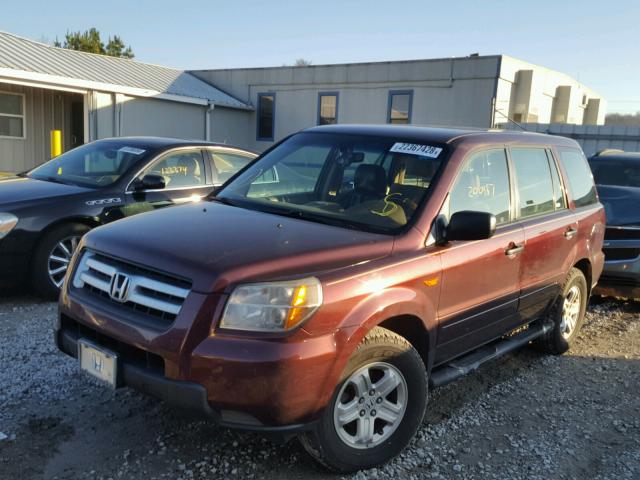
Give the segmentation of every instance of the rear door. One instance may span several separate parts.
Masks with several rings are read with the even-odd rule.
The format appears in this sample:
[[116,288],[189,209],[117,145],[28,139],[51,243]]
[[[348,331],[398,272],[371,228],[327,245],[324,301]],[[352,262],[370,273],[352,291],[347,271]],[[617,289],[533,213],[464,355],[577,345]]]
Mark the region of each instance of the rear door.
[[156,159],[135,178],[140,179],[149,174],[159,175],[165,178],[165,188],[159,189],[137,190],[133,188],[136,179],[128,186],[126,194],[127,216],[133,214],[173,205],[197,201],[205,197],[213,191],[214,187],[212,182],[210,164],[206,161],[200,148],[181,148],[165,153]]
[[523,319],[530,320],[539,315],[556,296],[574,257],[573,251],[577,240],[577,222],[572,212],[568,209],[564,186],[561,181],[556,162],[550,149],[543,147],[510,147],[510,154],[516,186],[516,215],[524,230],[525,242],[522,254],[520,279],[521,293],[519,312]]
[[520,252],[524,242],[524,235],[522,226],[514,222],[511,181],[505,148],[494,148],[471,153],[463,165],[451,190],[446,204],[441,213],[448,218],[455,212],[465,210],[490,212],[497,217],[497,230],[492,238],[476,241],[450,241],[441,251],[443,274],[438,314],[439,318],[438,346],[435,363],[440,363],[473,349],[498,337],[512,328],[517,320],[517,308],[520,289],[519,283],[521,256]]

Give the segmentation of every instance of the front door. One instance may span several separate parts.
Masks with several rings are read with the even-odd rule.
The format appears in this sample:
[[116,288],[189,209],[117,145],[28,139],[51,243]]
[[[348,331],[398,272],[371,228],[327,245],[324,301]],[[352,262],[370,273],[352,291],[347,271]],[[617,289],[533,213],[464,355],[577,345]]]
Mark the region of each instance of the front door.
[[165,187],[161,189],[143,190],[134,189],[135,179],[126,193],[126,216],[164,207],[191,202],[198,201],[214,191],[214,186],[211,181],[211,177],[207,162],[204,161],[203,152],[197,148],[176,150],[165,154],[155,161],[136,178],[141,180],[146,174],[161,175],[165,181]]
[[443,272],[441,293],[438,311],[439,325],[435,364],[440,363],[471,350],[500,336],[517,324],[517,308],[520,291],[519,280],[522,248],[524,243],[524,234],[522,226],[513,222],[512,196],[506,152],[501,147],[473,153],[467,159],[452,188],[442,213],[447,217],[458,211],[484,211],[495,215],[498,229],[492,238],[476,241],[453,241],[442,247],[441,254]]

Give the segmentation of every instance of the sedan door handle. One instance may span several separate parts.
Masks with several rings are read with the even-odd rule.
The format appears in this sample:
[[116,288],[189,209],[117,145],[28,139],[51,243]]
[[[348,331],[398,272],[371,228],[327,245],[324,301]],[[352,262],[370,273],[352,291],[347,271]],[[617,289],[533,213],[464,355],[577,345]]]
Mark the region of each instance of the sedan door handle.
[[505,255],[510,256],[512,256],[522,252],[524,250],[524,246],[522,245],[518,245],[514,243],[511,243],[507,248],[505,251]]
[[577,233],[577,230],[573,228],[569,228],[564,232],[564,236],[566,239],[570,239],[574,237]]

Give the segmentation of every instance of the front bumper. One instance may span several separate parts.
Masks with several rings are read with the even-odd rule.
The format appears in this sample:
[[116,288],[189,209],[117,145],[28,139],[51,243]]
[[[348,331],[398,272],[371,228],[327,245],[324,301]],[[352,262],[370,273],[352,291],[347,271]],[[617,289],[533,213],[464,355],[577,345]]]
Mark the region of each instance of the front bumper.
[[605,241],[603,250],[605,254],[605,263],[603,272],[597,287],[594,291],[595,295],[618,296],[629,298],[640,298],[640,231],[638,231],[638,238],[631,238],[615,240],[605,238]]
[[327,398],[325,386],[336,359],[334,335],[312,338],[302,329],[289,337],[272,338],[210,334],[211,319],[225,304],[222,296],[191,293],[174,323],[168,330],[155,332],[96,304],[74,298],[65,289],[61,297],[59,322],[56,331],[56,342],[60,350],[76,358],[78,338],[86,338],[99,345],[118,353],[121,363],[119,367],[121,386],[128,386],[161,399],[174,406],[198,412],[226,426],[264,432],[293,433],[311,428],[324,407],[321,399]]

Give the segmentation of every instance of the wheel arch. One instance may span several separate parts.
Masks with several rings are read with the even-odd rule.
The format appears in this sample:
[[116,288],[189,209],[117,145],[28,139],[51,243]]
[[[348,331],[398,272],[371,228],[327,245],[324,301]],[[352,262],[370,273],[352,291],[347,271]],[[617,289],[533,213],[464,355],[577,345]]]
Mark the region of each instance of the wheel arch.
[[35,255],[45,237],[52,231],[62,226],[67,225],[79,224],[84,225],[91,229],[101,225],[101,224],[96,218],[85,216],[76,216],[72,217],[67,217],[53,221],[40,231],[33,245],[29,262],[29,270],[32,271]]
[[587,283],[588,296],[590,295],[592,288],[592,264],[588,258],[582,258],[575,263],[573,267],[581,270],[586,279]]

